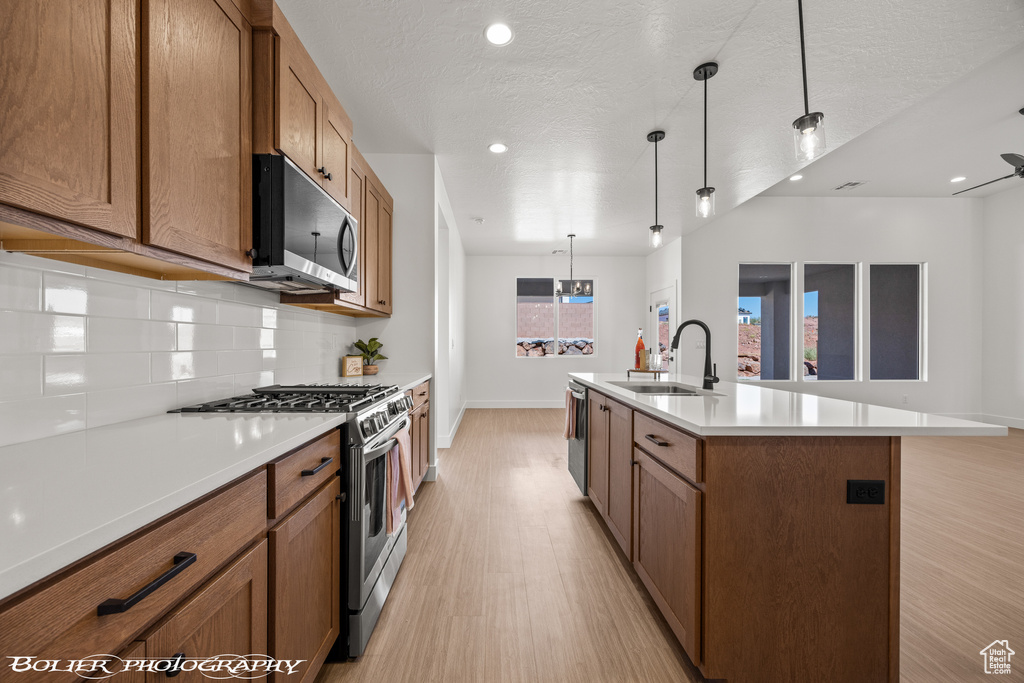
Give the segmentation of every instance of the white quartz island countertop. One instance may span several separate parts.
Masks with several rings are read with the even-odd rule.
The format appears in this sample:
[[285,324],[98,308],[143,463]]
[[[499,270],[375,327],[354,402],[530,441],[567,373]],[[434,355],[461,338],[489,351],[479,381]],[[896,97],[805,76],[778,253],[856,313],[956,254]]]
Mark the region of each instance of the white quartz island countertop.
[[[272,414],[193,413],[160,415],[7,446],[0,448],[0,599],[31,584],[195,500],[345,422],[345,415],[320,413]],[[430,373],[386,374],[374,376],[320,380],[335,383],[396,384],[404,391],[430,379]]]
[[[613,384],[627,382],[626,373],[569,373],[570,379],[692,433],[704,436],[1004,436],[1009,432],[1006,427],[948,417],[768,388],[754,383],[719,382],[712,392],[702,391],[700,378],[686,375],[662,375],[659,383],[682,383],[698,390],[697,396],[647,395]],[[645,380],[635,375],[628,381],[639,385],[656,383],[648,376]]]

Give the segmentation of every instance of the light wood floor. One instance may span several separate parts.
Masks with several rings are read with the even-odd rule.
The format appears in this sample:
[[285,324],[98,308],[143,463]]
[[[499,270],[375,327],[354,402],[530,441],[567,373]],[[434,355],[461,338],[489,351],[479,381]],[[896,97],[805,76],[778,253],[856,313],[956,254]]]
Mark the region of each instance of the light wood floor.
[[[704,680],[687,659],[621,553],[614,548],[589,502],[580,495],[567,471],[562,411],[552,410],[467,410],[453,448],[440,452],[441,474],[437,482],[423,484],[409,520],[409,552],[366,652],[358,661],[325,664],[317,683],[436,681],[683,682]],[[1024,463],[1024,431],[1005,439],[903,439],[902,625],[902,681],[919,682],[984,680],[979,650],[995,639],[1008,639],[1022,659],[1009,680],[1020,680],[1024,669]]]

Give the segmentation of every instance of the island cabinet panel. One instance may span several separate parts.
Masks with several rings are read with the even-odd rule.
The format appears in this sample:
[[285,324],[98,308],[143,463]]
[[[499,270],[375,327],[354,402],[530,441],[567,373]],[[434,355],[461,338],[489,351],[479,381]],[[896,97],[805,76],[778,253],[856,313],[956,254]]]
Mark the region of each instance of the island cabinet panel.
[[[201,659],[230,654],[261,654],[267,652],[267,541],[261,540],[203,587],[170,615],[145,642],[148,658],[166,660]],[[177,670],[172,664],[167,673],[149,673],[150,682],[163,681],[173,677],[184,683],[209,681],[209,676],[195,669]]]
[[[0,652],[29,654],[45,659],[74,659],[98,653],[117,652],[191,593],[226,562],[266,530],[267,476],[263,470],[143,532],[53,581],[45,584],[0,611]],[[57,673],[37,680],[63,680]]]
[[[638,465],[635,469],[633,556],[634,568],[689,657],[696,664],[701,663],[701,566],[702,492],[641,450],[637,449],[633,452]],[[767,678],[763,680],[786,680]]]
[[135,238],[138,230],[138,127],[137,122],[138,0],[82,0],[74,2],[52,3],[24,1],[4,4],[0,33],[0,132],[0,202],[109,233]]
[[275,675],[273,680],[305,683],[314,679],[338,635],[340,628],[340,541],[341,535],[340,478],[335,478],[269,532],[271,568],[270,573],[270,654],[278,659],[305,660],[292,677]]
[[632,484],[633,454],[633,411],[625,405],[609,399],[607,403],[608,409],[605,413],[608,421],[608,484],[607,517],[609,529],[627,557],[632,559],[632,542],[633,488]]
[[602,516],[607,517],[607,506],[609,481],[608,454],[609,427],[607,416],[607,399],[602,395],[592,392],[588,392],[588,494],[595,506]]
[[[745,681],[799,680],[861,683],[898,680],[898,580],[899,458],[898,437],[755,437],[707,437],[705,444],[704,572],[705,584],[703,672],[706,677],[738,683]],[[847,504],[847,480],[885,481],[884,504]]]
[[242,271],[251,271],[251,260],[246,252],[251,248],[252,146],[251,58],[252,44],[251,28],[231,0],[148,0],[143,6],[143,199],[143,242]]

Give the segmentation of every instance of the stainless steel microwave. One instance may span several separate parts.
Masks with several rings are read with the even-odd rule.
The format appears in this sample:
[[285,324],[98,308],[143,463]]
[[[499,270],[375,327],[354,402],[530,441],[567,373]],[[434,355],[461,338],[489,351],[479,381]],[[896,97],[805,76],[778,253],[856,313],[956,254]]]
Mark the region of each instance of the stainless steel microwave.
[[343,292],[353,292],[358,290],[358,227],[356,219],[320,186],[283,155],[254,155],[253,234],[253,270],[249,283],[260,287],[285,291],[337,289]]

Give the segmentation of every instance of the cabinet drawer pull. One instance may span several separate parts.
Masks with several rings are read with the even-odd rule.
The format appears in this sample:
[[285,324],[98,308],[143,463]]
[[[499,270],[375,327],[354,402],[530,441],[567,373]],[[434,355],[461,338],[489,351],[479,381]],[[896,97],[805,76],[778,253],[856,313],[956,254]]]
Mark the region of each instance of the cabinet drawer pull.
[[169,660],[166,660],[166,665],[159,667],[159,670],[163,671],[168,678],[178,676],[183,670],[183,664],[186,659],[186,656],[184,652],[175,653]]
[[347,497],[345,492],[342,492],[342,493],[336,496],[336,500],[342,502],[342,503],[346,501]]
[[660,447],[666,447],[670,446],[670,442],[663,441],[654,435],[650,434],[646,434],[645,438]]
[[333,457],[322,457],[320,465],[313,469],[307,469],[301,471],[301,476],[311,476],[317,474],[333,461]]
[[427,394],[427,392],[425,391],[423,392],[421,392],[417,395],[422,396],[426,396]]
[[328,180],[332,180],[332,174],[328,172],[327,171],[325,167],[321,167],[316,170]]
[[97,616],[102,616],[126,612],[176,576],[197,560],[197,554],[189,552],[180,552],[174,556],[172,568],[136,593],[125,599],[107,599],[97,607]]

